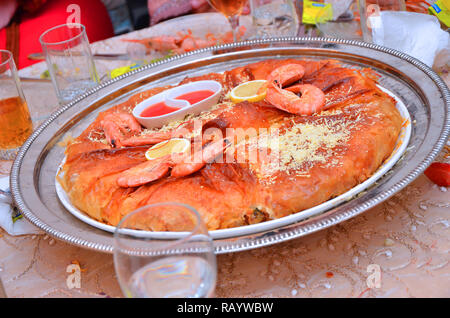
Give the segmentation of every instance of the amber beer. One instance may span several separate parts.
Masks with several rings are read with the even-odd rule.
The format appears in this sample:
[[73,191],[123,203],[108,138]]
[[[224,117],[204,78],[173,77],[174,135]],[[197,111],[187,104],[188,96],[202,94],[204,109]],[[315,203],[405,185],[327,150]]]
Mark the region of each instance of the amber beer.
[[14,60],[11,52],[6,50],[0,50],[0,160],[13,160],[17,154],[17,151],[33,131],[31,118],[21,86]]
[[209,1],[214,8],[223,14],[228,17],[236,15],[240,15],[243,8],[246,2],[246,0],[209,0]]
[[17,96],[0,100],[0,151],[17,148],[23,144],[33,131],[32,123],[26,102],[21,97]]

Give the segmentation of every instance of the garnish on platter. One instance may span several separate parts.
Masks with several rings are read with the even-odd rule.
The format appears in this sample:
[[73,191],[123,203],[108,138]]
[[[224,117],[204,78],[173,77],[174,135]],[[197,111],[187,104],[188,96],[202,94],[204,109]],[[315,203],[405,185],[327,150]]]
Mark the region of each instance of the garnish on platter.
[[268,82],[265,80],[252,80],[254,81],[249,81],[239,85],[232,89],[229,95],[230,99],[235,103],[246,101],[251,102],[258,102],[263,100],[266,96],[266,92],[265,85]]
[[165,156],[174,154],[179,153],[186,153],[190,152],[191,146],[190,141],[186,139],[182,138],[172,138],[172,139],[161,142],[151,147],[146,151],[145,156],[148,160],[152,160],[160,158]]

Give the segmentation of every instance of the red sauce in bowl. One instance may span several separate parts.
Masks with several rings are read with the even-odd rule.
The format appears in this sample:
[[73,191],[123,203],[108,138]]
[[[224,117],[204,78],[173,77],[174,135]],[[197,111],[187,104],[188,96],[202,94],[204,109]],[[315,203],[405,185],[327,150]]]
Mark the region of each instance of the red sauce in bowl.
[[140,116],[143,117],[155,117],[160,116],[171,113],[180,109],[181,108],[171,107],[167,106],[164,102],[160,102],[155,104],[151,105],[141,112]]
[[216,92],[209,90],[198,90],[200,91],[195,91],[184,94],[177,97],[175,99],[181,100],[185,100],[189,102],[192,105],[201,101],[213,95]]
[[[168,106],[165,102],[159,102],[149,106],[141,112],[140,117],[155,117],[165,115],[171,113],[180,109],[180,108]],[[192,105],[197,103],[213,95],[216,92],[209,90],[197,90],[199,91],[188,92],[190,93],[183,94],[175,98],[179,100],[185,100]]]

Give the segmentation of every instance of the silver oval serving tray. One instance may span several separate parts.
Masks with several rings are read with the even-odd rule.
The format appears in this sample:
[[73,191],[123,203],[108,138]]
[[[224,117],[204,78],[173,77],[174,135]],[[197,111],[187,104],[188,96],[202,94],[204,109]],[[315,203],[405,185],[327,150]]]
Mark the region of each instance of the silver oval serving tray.
[[269,58],[287,58],[336,59],[351,67],[370,67],[381,75],[380,84],[402,100],[411,116],[412,127],[409,143],[401,159],[373,185],[353,198],[321,213],[291,224],[286,224],[275,229],[258,231],[226,238],[218,238],[214,241],[216,253],[240,251],[273,244],[315,232],[354,217],[388,198],[403,188],[421,174],[444,146],[450,130],[450,92],[438,75],[420,61],[397,51],[363,42],[333,39],[309,38],[278,38],[274,39],[249,41],[199,50],[146,66],[107,82],[91,90],[52,114],[28,139],[19,152],[11,170],[11,189],[15,202],[26,218],[51,235],[70,243],[104,252],[112,252],[113,246],[112,234],[85,223],[68,212],[60,202],[56,193],[54,175],[64,157],[64,148],[56,146],[67,134],[78,136],[96,117],[99,112],[126,100],[132,95],[152,87],[177,83],[186,77],[221,71]]

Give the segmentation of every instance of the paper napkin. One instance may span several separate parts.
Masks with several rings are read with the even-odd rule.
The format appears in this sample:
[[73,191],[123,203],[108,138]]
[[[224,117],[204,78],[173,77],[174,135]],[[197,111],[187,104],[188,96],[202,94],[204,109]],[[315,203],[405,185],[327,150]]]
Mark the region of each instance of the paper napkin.
[[[43,234],[43,232],[24,218],[22,216],[18,210],[12,206],[12,199],[9,195],[5,195],[0,192],[0,227],[4,229],[8,233],[13,236],[19,235],[32,234]],[[0,178],[0,190],[10,194],[9,188],[9,176]]]

